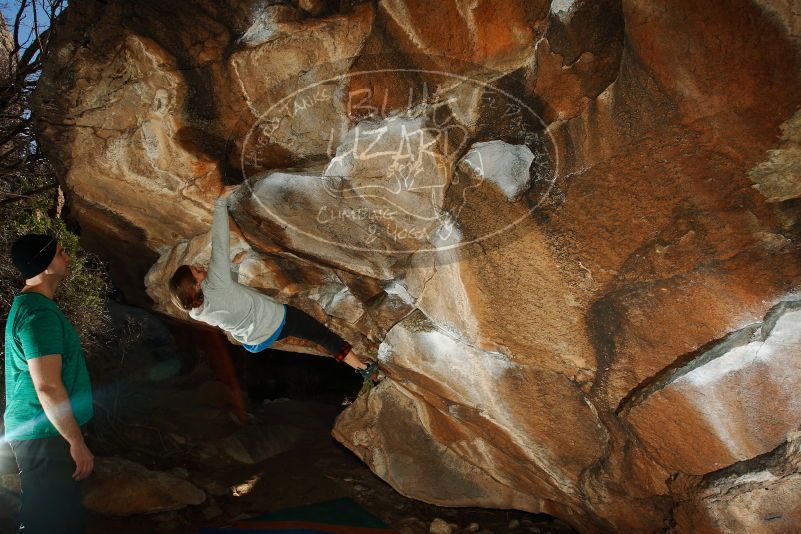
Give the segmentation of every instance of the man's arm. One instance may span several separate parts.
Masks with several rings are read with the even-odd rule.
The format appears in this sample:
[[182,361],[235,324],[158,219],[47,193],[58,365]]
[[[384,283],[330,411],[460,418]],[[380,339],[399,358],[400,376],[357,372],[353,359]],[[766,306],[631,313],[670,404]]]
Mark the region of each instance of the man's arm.
[[62,359],[60,354],[51,354],[28,360],[29,371],[39,400],[48,419],[69,444],[71,456],[76,463],[76,469],[73,475],[74,480],[81,480],[87,477],[93,471],[93,456],[86,445],[79,427],[73,413],[68,394],[61,378]]

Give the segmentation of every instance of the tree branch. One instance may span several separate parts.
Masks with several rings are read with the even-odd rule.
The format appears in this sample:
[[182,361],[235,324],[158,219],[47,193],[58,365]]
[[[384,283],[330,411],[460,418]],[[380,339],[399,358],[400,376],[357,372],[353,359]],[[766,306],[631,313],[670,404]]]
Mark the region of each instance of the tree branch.
[[5,198],[0,200],[0,206],[9,204],[33,198],[33,195],[35,195],[57,187],[57,183],[53,183],[35,189],[22,194],[11,194],[15,196]]
[[30,124],[30,119],[22,119],[12,130],[5,134],[0,140],[0,147],[3,146],[10,141],[19,134],[23,132]]

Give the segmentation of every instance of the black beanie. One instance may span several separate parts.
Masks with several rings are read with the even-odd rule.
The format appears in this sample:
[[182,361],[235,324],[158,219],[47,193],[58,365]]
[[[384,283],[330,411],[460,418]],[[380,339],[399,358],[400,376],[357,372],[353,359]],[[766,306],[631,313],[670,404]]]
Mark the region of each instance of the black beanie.
[[53,259],[57,249],[57,242],[55,238],[47,235],[39,234],[27,234],[17,239],[12,245],[11,250],[12,261],[17,268],[26,279],[32,278],[45,270]]

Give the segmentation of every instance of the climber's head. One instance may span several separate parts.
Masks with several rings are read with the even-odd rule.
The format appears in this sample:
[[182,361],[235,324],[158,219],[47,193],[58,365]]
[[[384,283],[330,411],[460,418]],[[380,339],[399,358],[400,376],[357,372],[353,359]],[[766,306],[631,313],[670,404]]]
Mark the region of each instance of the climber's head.
[[189,265],[182,265],[174,273],[169,282],[169,288],[171,297],[175,305],[187,311],[202,305],[203,301],[203,295],[201,287],[201,282],[206,278],[207,272],[205,269]]

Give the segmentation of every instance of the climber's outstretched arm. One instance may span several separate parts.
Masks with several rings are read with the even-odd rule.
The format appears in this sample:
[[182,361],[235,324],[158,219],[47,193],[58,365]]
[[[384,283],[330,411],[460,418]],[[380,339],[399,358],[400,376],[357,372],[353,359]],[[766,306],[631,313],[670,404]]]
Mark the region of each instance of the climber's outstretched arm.
[[207,274],[207,284],[213,287],[226,287],[232,284],[230,260],[230,242],[229,221],[227,207],[228,192],[217,198],[214,204],[214,213],[211,231],[211,242],[212,246],[211,259]]

